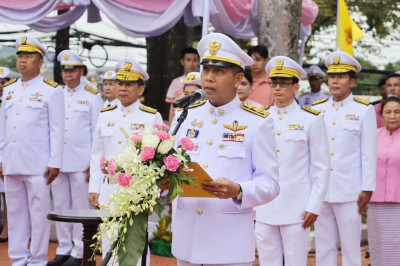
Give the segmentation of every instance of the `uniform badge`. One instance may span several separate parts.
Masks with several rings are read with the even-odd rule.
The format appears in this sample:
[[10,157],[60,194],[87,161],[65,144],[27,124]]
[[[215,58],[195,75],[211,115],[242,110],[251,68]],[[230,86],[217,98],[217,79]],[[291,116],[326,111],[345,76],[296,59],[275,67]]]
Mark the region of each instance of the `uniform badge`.
[[187,132],[186,136],[190,138],[197,138],[199,134],[199,130],[192,129],[188,129]]
[[85,105],[89,105],[89,101],[77,101],[77,104]]
[[131,130],[137,130],[144,129],[145,125],[143,124],[139,124],[131,123]]
[[222,125],[226,128],[235,132],[238,131],[243,130],[247,128],[247,126],[243,126],[239,125],[238,121],[236,120],[234,120],[232,125]]
[[11,94],[6,96],[6,100],[11,100],[12,99],[12,95]]
[[225,141],[242,142],[244,141],[244,138],[245,134],[241,133],[223,133],[223,135],[222,140]]
[[32,93],[30,99],[29,97],[29,101],[40,101],[38,102],[42,101],[42,98],[43,94],[41,94],[38,92],[34,93]]
[[289,124],[289,131],[304,131],[304,125],[294,124]]
[[222,42],[214,40],[215,41],[210,41],[209,44],[209,53],[213,56],[215,55],[221,46],[222,44]]
[[110,120],[107,124],[108,127],[114,127],[115,126],[115,122],[112,122]]
[[351,114],[346,114],[345,116],[345,120],[349,120],[358,121],[360,117],[359,115]]

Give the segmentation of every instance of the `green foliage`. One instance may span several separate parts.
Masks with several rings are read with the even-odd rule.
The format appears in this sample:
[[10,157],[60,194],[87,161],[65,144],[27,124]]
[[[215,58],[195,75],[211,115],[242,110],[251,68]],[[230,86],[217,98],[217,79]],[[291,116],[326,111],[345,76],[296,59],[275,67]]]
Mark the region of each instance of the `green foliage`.
[[171,217],[169,216],[164,216],[160,218],[159,219],[157,227],[157,231],[153,232],[153,233],[156,238],[164,240],[166,242],[172,242],[172,233],[169,229],[169,226],[171,222]]
[[13,70],[17,69],[16,68],[16,55],[10,55],[10,56],[3,58],[0,59],[0,66],[9,68]]

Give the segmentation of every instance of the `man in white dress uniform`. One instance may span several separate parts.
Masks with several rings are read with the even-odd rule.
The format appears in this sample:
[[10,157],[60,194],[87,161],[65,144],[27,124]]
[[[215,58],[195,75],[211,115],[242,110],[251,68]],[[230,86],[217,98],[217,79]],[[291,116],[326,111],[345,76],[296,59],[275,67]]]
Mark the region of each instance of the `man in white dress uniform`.
[[[5,189],[8,206],[9,238],[9,257],[14,265],[37,265],[44,266],[47,262],[47,257],[50,228],[50,224],[46,217],[50,209],[50,184],[57,176],[62,165],[64,130],[64,97],[61,87],[56,83],[47,79],[40,75],[40,69],[43,64],[43,58],[47,53],[46,48],[30,35],[24,34],[16,40],[17,54],[16,66],[23,79],[12,79],[6,84],[2,99],[3,105],[0,109],[0,177],[3,172],[5,179]],[[30,240],[30,250],[27,248]]]
[[120,105],[120,103],[117,97],[117,88],[116,73],[113,71],[107,71],[101,77],[103,81],[103,92],[105,99],[103,106],[104,108],[109,107],[116,105]]
[[366,101],[352,95],[351,90],[356,84],[356,72],[361,71],[361,66],[357,60],[347,53],[337,51],[330,54],[325,61],[328,71],[328,84],[332,98],[325,98],[313,103],[313,108],[318,109],[324,117],[328,136],[330,157],[330,179],[322,211],[316,223],[316,254],[318,266],[338,266],[337,244],[340,236],[343,266],[361,266],[361,251],[360,247],[361,235],[361,215],[365,216],[367,205],[375,189],[376,175],[376,147],[377,143],[376,118],[373,106]]
[[313,102],[326,97],[330,97],[330,95],[324,92],[321,88],[321,87],[324,82],[325,73],[316,65],[311,65],[307,71],[307,76],[308,78],[311,91],[303,94],[299,96],[298,101],[299,105],[305,105],[310,107],[311,106]]
[[[185,120],[177,133],[178,139],[190,137],[198,148],[190,153],[192,161],[198,162],[214,180],[202,184],[202,188],[210,193],[211,198],[189,198],[177,197],[174,211],[172,253],[178,260],[178,265],[251,265],[255,257],[255,248],[253,207],[267,203],[279,195],[278,174],[278,165],[272,118],[267,111],[241,102],[236,91],[243,77],[243,69],[254,61],[234,42],[224,34],[213,33],[203,37],[198,45],[198,51],[202,59],[203,69],[201,75],[202,87],[207,95],[207,100],[192,105]],[[172,126],[173,130],[181,113],[177,112]]]
[[286,266],[306,266],[310,242],[310,227],[316,220],[321,211],[329,179],[329,155],[327,135],[323,118],[317,111],[305,106],[299,106],[295,100],[295,95],[299,88],[299,80],[305,76],[304,70],[293,60],[284,56],[278,56],[271,59],[266,66],[266,71],[271,80],[270,85],[274,99],[274,105],[268,110],[274,120],[279,166],[279,179],[280,193],[278,197],[271,202],[261,206],[256,207],[256,223],[255,232],[260,265],[283,266],[283,256]]
[[[58,177],[52,184],[52,191],[55,210],[78,209],[89,209],[88,194],[88,180],[90,156],[93,138],[98,116],[102,107],[102,100],[98,90],[86,85],[81,79],[84,70],[82,66],[84,59],[69,50],[65,50],[60,52],[57,58],[61,63],[62,77],[65,84],[64,91],[65,107],[65,131],[63,160],[63,164]],[[58,246],[54,260],[48,263],[49,266],[63,265],[68,266],[81,265],[83,254],[83,243],[82,239],[83,227],[81,223],[74,223],[56,222],[56,229],[59,246]]]
[[[109,158],[121,153],[126,144],[126,137],[122,129],[130,136],[146,125],[154,125],[158,123],[163,123],[161,115],[154,109],[141,104],[139,98],[143,93],[145,89],[144,83],[149,77],[145,70],[134,59],[126,58],[116,64],[117,82],[117,96],[121,103],[120,106],[113,106],[102,109],[96,129],[92,151],[90,164],[91,178],[89,184],[90,202],[94,208],[99,209],[100,205],[108,202],[109,197],[114,190],[115,186],[108,183],[100,169],[100,161],[102,156]],[[109,240],[104,236],[102,240],[103,258],[109,250],[110,246]],[[147,264],[149,265],[150,258],[148,255]],[[139,266],[141,261],[138,261]]]

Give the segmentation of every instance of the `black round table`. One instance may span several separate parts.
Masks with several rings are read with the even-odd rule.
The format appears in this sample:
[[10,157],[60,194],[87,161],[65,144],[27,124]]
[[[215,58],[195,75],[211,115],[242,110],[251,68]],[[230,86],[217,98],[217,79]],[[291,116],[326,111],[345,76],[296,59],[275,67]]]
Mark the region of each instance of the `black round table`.
[[92,238],[97,232],[98,225],[102,222],[101,217],[104,216],[104,213],[98,213],[97,210],[91,209],[82,209],[78,210],[70,210],[52,211],[47,214],[47,219],[54,221],[63,222],[78,223],[82,223],[83,227],[83,241],[84,245],[83,256],[83,266],[95,266],[97,262],[89,260],[93,252],[94,251],[90,248],[91,244],[97,242]]

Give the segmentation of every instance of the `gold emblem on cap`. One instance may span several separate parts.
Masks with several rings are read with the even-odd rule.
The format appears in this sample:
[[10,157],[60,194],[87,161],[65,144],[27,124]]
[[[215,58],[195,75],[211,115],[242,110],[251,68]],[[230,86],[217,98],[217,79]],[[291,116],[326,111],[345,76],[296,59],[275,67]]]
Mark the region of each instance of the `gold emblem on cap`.
[[0,73],[3,73],[4,71],[4,69],[0,68]]
[[125,62],[124,65],[124,69],[125,71],[129,71],[131,69],[132,65],[133,64],[129,62]]
[[112,74],[112,72],[107,72],[107,76],[111,76]]
[[64,55],[64,60],[67,61],[69,60],[69,55],[70,54],[66,53]]
[[22,45],[26,45],[27,39],[27,37],[22,37],[21,39],[21,43]]
[[222,44],[220,41],[210,41],[209,44],[209,51],[212,56],[214,56],[217,52],[218,51]]
[[187,77],[187,81],[191,81],[195,80],[195,76],[196,75],[192,74]]
[[284,61],[276,61],[276,68],[277,70],[281,70],[283,67]]
[[340,58],[341,60],[340,56],[337,56],[333,58],[333,64],[339,64],[340,62]]

